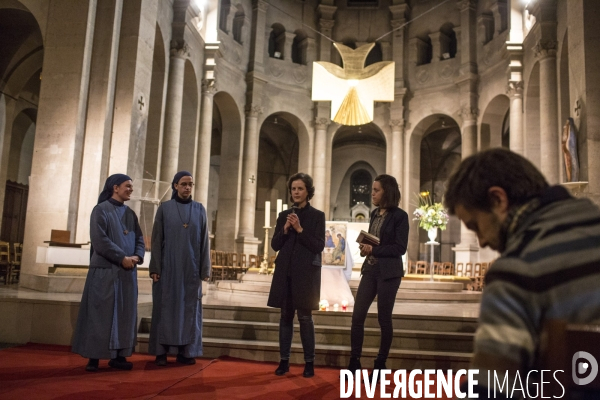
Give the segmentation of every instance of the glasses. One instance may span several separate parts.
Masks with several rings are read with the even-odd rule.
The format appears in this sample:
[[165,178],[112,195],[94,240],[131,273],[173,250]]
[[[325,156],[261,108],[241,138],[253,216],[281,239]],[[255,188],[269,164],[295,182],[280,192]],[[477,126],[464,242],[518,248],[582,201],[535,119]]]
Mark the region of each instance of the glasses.
[[194,185],[194,183],[190,183],[184,182],[177,185],[180,186],[181,186],[185,188],[186,187],[193,187]]

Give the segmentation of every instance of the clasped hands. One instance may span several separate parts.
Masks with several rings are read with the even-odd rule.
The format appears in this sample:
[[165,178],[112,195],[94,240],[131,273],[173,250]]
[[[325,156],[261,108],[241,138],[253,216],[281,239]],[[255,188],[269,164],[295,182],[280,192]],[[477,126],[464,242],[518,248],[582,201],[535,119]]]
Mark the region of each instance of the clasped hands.
[[366,244],[360,244],[359,247],[360,251],[360,255],[364,257],[372,254],[372,249],[374,248],[370,245]]
[[133,255],[135,256],[125,257],[122,261],[122,265],[124,269],[129,270],[133,269],[140,261],[139,257],[137,255]]
[[298,215],[294,213],[291,213],[287,215],[287,220],[285,225],[284,226],[284,234],[287,234],[290,228],[291,227],[299,233],[303,232],[303,228],[301,227]]

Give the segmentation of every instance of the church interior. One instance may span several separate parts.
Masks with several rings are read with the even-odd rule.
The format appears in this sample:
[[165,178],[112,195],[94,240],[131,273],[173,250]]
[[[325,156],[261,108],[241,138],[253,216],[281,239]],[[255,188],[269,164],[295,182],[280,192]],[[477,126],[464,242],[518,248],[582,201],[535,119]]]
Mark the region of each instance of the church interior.
[[[600,119],[592,113],[600,107],[599,1],[591,0],[0,0],[0,313],[0,343],[70,344],[89,261],[90,215],[107,176],[122,172],[132,177],[135,189],[129,205],[138,215],[149,253],[154,216],[160,203],[170,198],[171,177],[179,170],[191,171],[196,184],[192,198],[206,206],[211,241],[213,276],[203,291],[205,357],[229,356],[258,361],[278,361],[277,336],[278,310],[265,307],[275,253],[268,245],[279,210],[290,207],[287,179],[298,171],[312,175],[316,189],[311,205],[325,213],[328,226],[345,226],[348,249],[353,225],[362,230],[372,209],[370,187],[375,176],[388,173],[397,179],[402,195],[400,206],[410,217],[410,234],[405,263],[407,279],[403,278],[394,309],[394,341],[388,365],[393,368],[467,368],[472,351],[484,275],[499,253],[479,247],[476,236],[451,215],[445,230],[436,230],[432,239],[412,218],[422,196],[441,203],[449,176],[462,159],[483,150],[503,146],[530,159],[551,184],[564,184],[573,194],[600,203]],[[328,94],[328,83],[315,80],[316,62],[329,62],[343,69],[346,63],[334,43],[353,49],[372,44],[361,68],[392,61],[394,70],[387,87],[392,99],[373,102],[369,123],[347,126],[334,121],[331,101],[314,101],[315,89]],[[315,314],[317,365],[342,366],[349,360],[351,295],[349,310],[337,299]],[[146,352],[152,305],[151,284],[146,265],[138,266],[139,353]],[[342,285],[354,294],[360,278],[360,260],[347,255],[348,279],[336,267],[327,285]],[[365,359],[377,355],[378,326],[375,306],[368,316]],[[296,331],[291,361],[302,362],[302,352]]]

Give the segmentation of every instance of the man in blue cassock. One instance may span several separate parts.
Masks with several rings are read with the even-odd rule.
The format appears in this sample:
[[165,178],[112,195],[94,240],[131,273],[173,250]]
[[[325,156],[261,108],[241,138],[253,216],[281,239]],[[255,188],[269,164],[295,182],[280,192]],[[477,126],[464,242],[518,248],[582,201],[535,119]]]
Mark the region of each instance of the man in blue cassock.
[[132,178],[122,174],[114,174],[107,179],[104,188],[99,197],[97,206],[92,211],[90,224],[91,250],[90,264],[81,301],[73,342],[72,351],[90,359],[85,369],[91,372],[98,371],[99,359],[110,359],[109,366],[124,370],[132,370],[133,364],[124,358],[131,355],[136,343],[137,321],[137,265],[142,264],[145,251],[143,236],[135,212],[123,203],[129,200],[133,189]]
[[177,363],[188,365],[196,364],[194,358],[202,355],[202,289],[201,280],[209,281],[211,269],[206,211],[202,204],[192,200],[193,178],[189,172],[181,171],[176,174],[172,183],[172,199],[160,205],[155,218],[152,236],[152,256],[149,267],[150,276],[153,280],[153,305],[152,320],[149,341],[149,353],[156,355],[155,363],[159,366],[167,366],[167,352],[177,351]]

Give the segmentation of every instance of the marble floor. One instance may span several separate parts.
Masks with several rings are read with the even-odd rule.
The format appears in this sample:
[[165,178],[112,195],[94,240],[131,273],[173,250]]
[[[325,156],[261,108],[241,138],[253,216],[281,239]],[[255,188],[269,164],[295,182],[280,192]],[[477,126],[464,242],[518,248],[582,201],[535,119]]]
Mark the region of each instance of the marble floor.
[[[393,313],[400,315],[439,316],[478,318],[480,305],[476,303],[434,303],[412,302],[396,302]],[[78,303],[81,298],[81,294],[65,293],[48,293],[19,288],[15,284],[6,286],[0,286],[0,300],[5,299],[29,301],[33,300],[40,301]],[[267,295],[231,293],[215,290],[213,285],[209,285],[208,293],[203,296],[203,304],[208,305],[240,306],[253,307],[266,307]],[[152,295],[138,295],[138,303],[143,304],[152,303]],[[368,312],[376,313],[377,307],[375,302]]]

